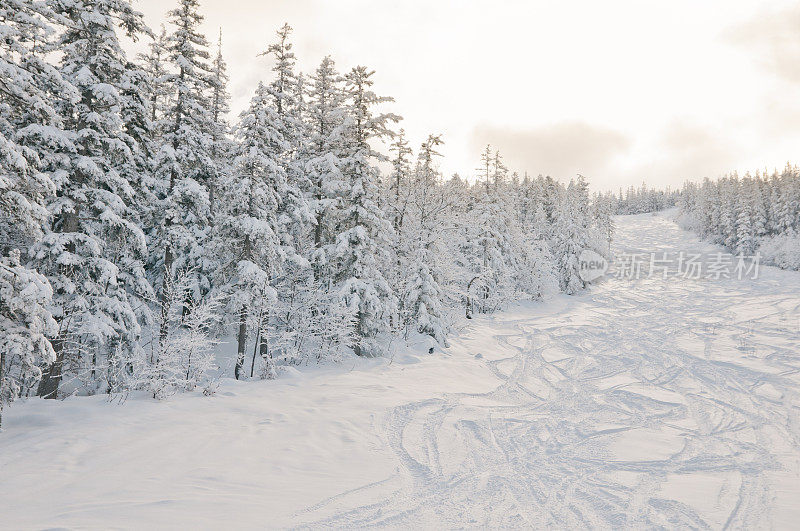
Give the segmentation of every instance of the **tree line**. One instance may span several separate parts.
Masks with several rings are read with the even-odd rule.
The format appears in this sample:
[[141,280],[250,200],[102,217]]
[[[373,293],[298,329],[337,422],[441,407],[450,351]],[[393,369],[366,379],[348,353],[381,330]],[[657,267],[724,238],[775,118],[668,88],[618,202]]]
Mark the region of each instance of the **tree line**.
[[[312,73],[298,72],[288,24],[281,27],[262,55],[269,57],[270,71],[257,86],[247,108],[230,124],[227,70],[220,40],[215,48],[198,29],[202,21],[197,0],[181,0],[167,15],[168,25],[153,33],[127,0],[4,0],[0,6],[0,251],[0,406],[18,397],[123,392],[141,388],[159,399],[180,390],[214,391],[210,381],[220,341],[233,336],[236,350],[230,372],[237,378],[274,377],[282,366],[350,355],[381,356],[391,338],[422,334],[444,346],[457,318],[496,310],[509,301],[583,289],[577,257],[584,248],[606,254],[613,229],[614,202],[607,196],[591,198],[582,176],[565,185],[549,177],[522,177],[506,168],[499,152],[486,147],[474,179],[440,175],[440,135],[431,134],[414,150],[409,146],[396,114],[378,111],[393,99],[374,93],[374,71],[359,65],[341,74],[332,58],[326,56]],[[150,40],[146,52],[129,58],[120,42],[122,37]]]
[[713,180],[707,178],[700,183],[688,183],[683,187],[679,201],[683,226],[699,233],[702,237],[725,247],[734,253],[749,256],[759,251],[767,261],[784,268],[800,269],[800,244],[797,233],[800,228],[800,171],[796,166],[788,165],[781,171],[748,173],[741,177],[735,173]]

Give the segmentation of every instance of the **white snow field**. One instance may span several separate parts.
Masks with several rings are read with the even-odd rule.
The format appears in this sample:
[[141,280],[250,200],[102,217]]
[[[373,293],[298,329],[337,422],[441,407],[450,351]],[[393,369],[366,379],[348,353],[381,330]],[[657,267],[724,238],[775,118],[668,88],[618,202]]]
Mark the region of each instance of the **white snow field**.
[[[383,527],[726,528],[796,528],[800,523],[800,273],[762,267],[759,279],[695,280],[659,275],[638,280],[607,278],[579,297],[560,296],[544,303],[520,305],[493,316],[479,316],[442,352],[359,361],[287,374],[277,381],[239,382],[225,380],[214,398],[183,394],[161,403],[134,397],[119,405],[101,397],[19,403],[8,409],[0,442],[0,528],[164,528]],[[659,215],[618,217],[617,251],[717,251]]]

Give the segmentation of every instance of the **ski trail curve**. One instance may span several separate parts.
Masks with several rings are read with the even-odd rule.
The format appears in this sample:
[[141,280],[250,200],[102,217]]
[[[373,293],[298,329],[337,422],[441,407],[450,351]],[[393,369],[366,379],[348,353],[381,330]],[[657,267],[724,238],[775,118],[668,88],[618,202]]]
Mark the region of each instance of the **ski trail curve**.
[[[779,527],[797,514],[784,502],[800,491],[800,274],[763,268],[759,280],[691,280],[660,276],[631,280],[611,277],[563,304],[528,312],[521,310],[478,319],[467,335],[454,341],[466,345],[470,337],[492,334],[496,352],[479,352],[498,384],[489,392],[448,394],[404,404],[389,411],[381,425],[381,436],[397,457],[398,475],[388,479],[392,494],[362,507],[353,496],[346,507],[339,496],[319,503],[303,514],[301,527],[423,526],[454,527],[681,527],[723,529]],[[717,252],[662,217],[648,215],[619,218],[616,252]],[[314,517],[324,508],[326,517]]]

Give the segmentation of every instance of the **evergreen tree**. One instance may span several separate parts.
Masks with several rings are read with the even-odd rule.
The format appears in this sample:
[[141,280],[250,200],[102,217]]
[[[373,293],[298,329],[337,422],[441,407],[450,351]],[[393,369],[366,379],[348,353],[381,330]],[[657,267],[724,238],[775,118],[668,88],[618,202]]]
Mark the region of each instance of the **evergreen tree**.
[[307,131],[303,121],[304,101],[302,97],[302,82],[294,72],[295,58],[289,38],[292,28],[285,23],[277,32],[278,41],[269,47],[262,55],[274,56],[275,64],[272,69],[275,77],[266,88],[271,100],[273,125],[275,132],[286,143],[281,151],[274,153],[276,163],[282,166],[286,177],[277,191],[281,198],[278,215],[281,226],[277,233],[281,241],[284,255],[293,268],[302,270],[294,273],[302,275],[308,268],[307,260],[301,255],[305,243],[306,229],[313,221],[314,217],[305,194],[312,187],[304,169],[307,154],[306,137]]
[[345,178],[344,186],[336,191],[340,204],[335,241],[328,252],[333,268],[333,280],[338,285],[344,303],[357,311],[357,331],[363,340],[355,349],[362,354],[370,354],[372,348],[368,340],[389,329],[390,321],[396,310],[396,298],[382,272],[382,266],[386,263],[391,235],[391,227],[378,204],[379,172],[372,162],[383,158],[371,147],[370,142],[388,137],[392,134],[386,125],[399,119],[396,115],[373,112],[374,107],[392,99],[378,96],[371,90],[373,72],[359,65],[347,73],[345,90],[348,97],[348,114],[343,148],[342,171]]
[[342,79],[335,69],[333,60],[329,57],[325,57],[311,78],[308,108],[310,136],[305,166],[310,182],[311,205],[314,211],[315,223],[313,238],[313,251],[310,257],[314,265],[315,278],[319,280],[328,275],[328,259],[326,249],[333,241],[335,234],[333,230],[336,220],[334,216],[337,203],[337,197],[347,184],[341,170],[345,131],[344,124],[345,112]]
[[53,49],[54,22],[59,18],[45,3],[35,3],[19,0],[8,0],[0,3],[0,18],[3,22],[0,44],[0,76],[4,80],[0,85],[0,250],[4,254],[14,248],[25,248],[34,240],[41,237],[50,215],[46,207],[47,198],[55,192],[54,174],[57,160],[74,150],[72,134],[64,130],[63,120],[57,107],[60,102],[71,104],[78,100],[78,92],[60,72],[44,59]]
[[409,158],[412,154],[412,150],[408,146],[404,130],[400,129],[393,142],[390,149],[395,154],[391,161],[392,167],[392,172],[389,177],[388,196],[388,209],[395,231],[401,231],[406,210],[408,206],[411,189],[409,185],[411,166]]
[[586,247],[585,229],[582,225],[584,217],[580,215],[580,209],[583,202],[583,189],[571,182],[556,212],[556,217],[554,228],[553,253],[558,273],[560,290],[567,294],[574,294],[583,289],[585,285],[579,274],[580,270],[579,255]]
[[53,48],[54,25],[59,18],[48,4],[9,0],[0,3],[0,35],[0,136],[0,424],[4,405],[36,388],[44,368],[57,359],[49,339],[57,334],[57,326],[50,312],[52,289],[46,277],[22,265],[20,250],[37,243],[49,227],[51,215],[47,208],[48,201],[55,193],[56,163],[75,150],[72,133],[65,131],[59,107],[61,100],[70,104],[78,101],[78,91],[45,58]]
[[57,359],[46,372],[39,389],[40,395],[51,398],[56,396],[65,368],[82,377],[84,372],[104,383],[106,390],[123,385],[133,357],[137,355],[140,329],[126,290],[147,289],[142,263],[146,253],[145,237],[130,207],[136,189],[128,179],[136,170],[139,143],[127,133],[123,113],[132,107],[125,95],[127,61],[117,35],[117,24],[133,39],[147,31],[141,15],[125,0],[87,0],[57,4],[60,14],[68,23],[58,45],[62,53],[60,71],[79,91],[80,99],[76,104],[62,108],[65,126],[74,132],[75,150],[62,160],[56,183],[56,196],[49,206],[53,219],[52,229],[36,248],[34,259],[39,271],[49,278],[54,290],[54,313],[59,325],[59,335],[53,343]]
[[265,86],[260,83],[248,109],[242,113],[236,133],[238,143],[233,172],[221,188],[223,211],[214,235],[221,261],[216,273],[218,290],[226,296],[229,310],[237,316],[238,332],[237,340],[238,350],[235,377],[239,378],[244,367],[248,325],[258,315],[263,315],[275,298],[272,282],[280,267],[279,227],[278,212],[281,201],[280,191],[286,186],[286,173],[281,161],[282,154],[288,149],[288,143],[275,126],[277,119],[276,110]]
[[[211,288],[207,273],[214,265],[203,249],[209,237],[211,212],[209,185],[216,174],[213,153],[215,125],[209,93],[214,87],[212,68],[209,63],[208,42],[197,30],[203,18],[199,13],[197,0],[180,0],[178,7],[167,14],[175,29],[167,38],[168,63],[171,68],[170,73],[164,76],[164,87],[170,92],[169,105],[159,123],[161,148],[156,158],[160,216],[154,236],[151,263],[154,284],[159,286],[163,303],[163,287],[175,270],[188,270],[193,272],[195,280],[187,294],[187,299],[198,299]],[[162,303],[162,312],[169,313],[170,309]]]
[[409,193],[408,219],[401,225],[396,236],[399,244],[395,248],[398,258],[399,269],[393,273],[400,280],[401,314],[406,324],[414,328],[420,333],[429,335],[443,345],[447,345],[446,336],[448,327],[445,321],[443,306],[444,294],[440,282],[444,281],[447,258],[442,240],[441,231],[445,223],[444,214],[451,205],[449,197],[439,183],[439,174],[433,158],[441,156],[435,149],[443,143],[439,135],[430,135],[420,147]]
[[138,58],[142,69],[148,77],[148,84],[144,89],[149,103],[148,107],[150,111],[150,121],[155,124],[164,114],[168,105],[169,92],[166,83],[167,79],[168,37],[166,27],[162,24],[159,32],[148,45],[148,52],[139,54]]
[[226,120],[229,109],[230,97],[227,90],[227,84],[229,80],[227,72],[227,67],[222,55],[222,32],[220,28],[217,49],[217,53],[211,65],[211,140],[210,155],[212,165],[207,180],[209,195],[210,222],[213,223],[217,210],[215,203],[216,189],[219,181],[228,170],[228,165],[233,147],[228,139],[230,128]]

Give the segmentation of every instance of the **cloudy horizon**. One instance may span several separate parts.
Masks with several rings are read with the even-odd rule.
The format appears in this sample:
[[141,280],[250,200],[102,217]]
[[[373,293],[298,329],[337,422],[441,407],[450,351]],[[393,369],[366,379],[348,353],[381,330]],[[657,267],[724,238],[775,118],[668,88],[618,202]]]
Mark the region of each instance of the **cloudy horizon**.
[[[325,55],[331,54],[341,72],[361,63],[375,70],[376,93],[396,98],[390,109],[400,115],[411,145],[416,148],[430,132],[443,135],[441,170],[446,177],[455,172],[472,179],[482,148],[488,143],[500,150],[511,170],[568,180],[579,173],[588,177],[594,190],[615,190],[641,184],[678,187],[687,179],[711,178],[733,171],[780,168],[796,160],[793,152],[799,141],[800,109],[791,96],[800,84],[800,38],[794,29],[800,21],[800,9],[787,2],[709,2],[700,4],[686,1],[657,5],[625,1],[598,4],[590,2],[545,3],[541,2],[376,2],[349,0],[335,3],[313,0],[226,3],[216,0],[202,0],[203,30],[214,47],[220,27],[223,34],[223,54],[229,69],[232,100],[231,121],[245,107],[258,81],[271,79],[270,60],[257,55],[274,41],[276,29],[286,21],[294,28],[292,39],[300,70],[311,72]],[[155,32],[173,5],[153,0],[140,0],[137,5]]]

